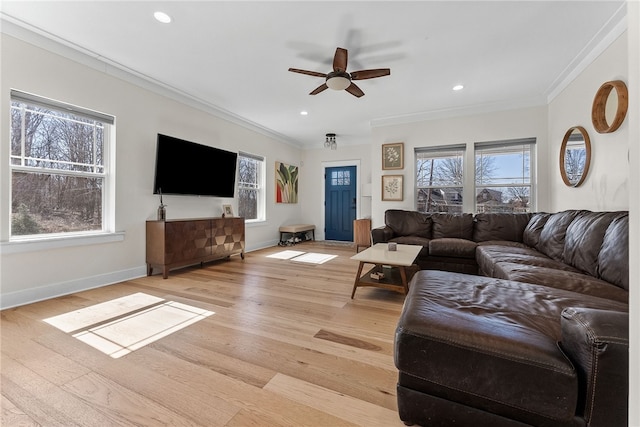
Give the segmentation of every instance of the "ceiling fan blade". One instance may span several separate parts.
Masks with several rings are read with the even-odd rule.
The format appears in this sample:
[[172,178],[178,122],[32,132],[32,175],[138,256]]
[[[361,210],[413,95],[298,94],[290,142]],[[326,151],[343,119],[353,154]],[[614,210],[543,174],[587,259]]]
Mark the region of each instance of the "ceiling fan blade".
[[338,47],[335,52],[333,64],[333,68],[335,72],[345,72],[347,67],[348,55],[347,50],[342,48]]
[[353,83],[351,83],[350,86],[345,89],[346,91],[355,96],[359,98],[360,97],[364,96],[364,92],[356,85]]
[[289,68],[288,71],[307,75],[326,78],[328,74],[318,72],[305,70],[293,68]]
[[357,71],[350,73],[352,80],[361,80],[375,78],[390,75],[390,69],[386,68],[382,69],[375,69],[363,70]]
[[328,87],[326,84],[327,83],[324,83],[311,92],[310,93],[309,95],[315,95],[329,88]]

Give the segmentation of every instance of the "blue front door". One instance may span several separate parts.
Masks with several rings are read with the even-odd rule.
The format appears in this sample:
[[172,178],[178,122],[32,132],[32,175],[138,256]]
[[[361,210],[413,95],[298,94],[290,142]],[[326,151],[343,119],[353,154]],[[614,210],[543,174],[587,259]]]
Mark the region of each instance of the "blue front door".
[[349,241],[353,241],[353,222],[356,217],[356,166],[345,166],[343,167],[330,167],[325,169],[325,240]]

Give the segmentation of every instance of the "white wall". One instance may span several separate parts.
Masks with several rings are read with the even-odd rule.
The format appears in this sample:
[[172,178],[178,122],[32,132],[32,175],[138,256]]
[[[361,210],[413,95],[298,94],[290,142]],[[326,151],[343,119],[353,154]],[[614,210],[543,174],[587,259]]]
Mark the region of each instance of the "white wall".
[[[125,232],[125,239],[117,242],[15,253],[7,253],[8,247],[5,243],[2,249],[0,281],[2,308],[94,286],[98,286],[145,274],[145,219],[155,219],[159,199],[152,194],[155,153],[156,133],[163,133],[232,151],[242,151],[265,156],[267,169],[267,222],[246,227],[246,241],[248,250],[275,244],[279,239],[278,226],[287,222],[297,222],[301,217],[301,204],[275,205],[275,184],[274,165],[275,160],[298,165],[301,160],[301,150],[267,135],[237,124],[117,78],[98,62],[87,59],[89,66],[37,47],[3,33],[1,41],[2,47],[0,114],[1,131],[0,162],[0,242],[6,242],[9,236],[10,207],[9,194],[9,122],[10,88],[17,89],[103,112],[116,116],[116,231]],[[231,199],[183,196],[165,196],[168,218],[220,216],[223,203],[229,203]]]
[[[551,170],[551,200],[550,207],[553,212],[567,209],[612,210],[627,210],[629,206],[629,119],[625,120],[617,131],[607,134],[600,134],[595,131],[591,119],[591,114],[593,99],[600,86],[607,81],[616,80],[628,81],[627,42],[627,32],[624,32],[549,104],[549,132],[548,137],[550,145],[548,163],[555,166]],[[564,134],[570,127],[582,125],[590,136],[592,154],[591,165],[586,179],[580,187],[575,188],[564,185],[560,175],[559,164],[560,148]]]
[[[375,127],[373,131],[372,164],[372,209],[373,227],[384,225],[384,212],[388,209],[403,209],[412,210],[416,209],[415,196],[415,168],[413,152],[415,148],[459,144],[467,144],[467,152],[473,152],[474,142],[493,141],[531,137],[536,137],[537,158],[547,159],[547,107],[533,107],[514,110],[442,119]],[[381,164],[382,143],[404,142],[404,171],[383,171]],[[404,174],[404,200],[400,202],[381,201],[381,175]],[[537,210],[548,210],[548,165],[544,162],[538,162],[537,187]]]

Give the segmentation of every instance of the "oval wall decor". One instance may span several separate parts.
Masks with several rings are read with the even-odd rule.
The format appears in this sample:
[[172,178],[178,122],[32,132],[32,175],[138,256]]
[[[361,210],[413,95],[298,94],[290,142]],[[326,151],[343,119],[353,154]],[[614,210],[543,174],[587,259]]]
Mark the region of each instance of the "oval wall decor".
[[620,80],[606,82],[602,85],[597,92],[594,98],[592,109],[592,122],[597,133],[609,133],[613,132],[619,128],[625,118],[628,107],[628,91],[625,83]]

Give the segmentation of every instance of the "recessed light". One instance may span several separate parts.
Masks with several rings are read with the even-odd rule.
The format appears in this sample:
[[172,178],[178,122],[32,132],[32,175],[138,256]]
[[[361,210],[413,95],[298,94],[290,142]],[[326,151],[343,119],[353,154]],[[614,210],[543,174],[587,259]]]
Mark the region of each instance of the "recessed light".
[[170,23],[172,19],[171,18],[168,14],[165,13],[160,11],[156,11],[155,13],[154,11],[154,18],[158,21],[162,23]]
[[308,115],[308,112],[306,111],[302,111],[301,110],[300,115],[304,116]]
[[452,89],[452,90],[457,91],[461,90],[465,87],[462,85],[455,85]]

